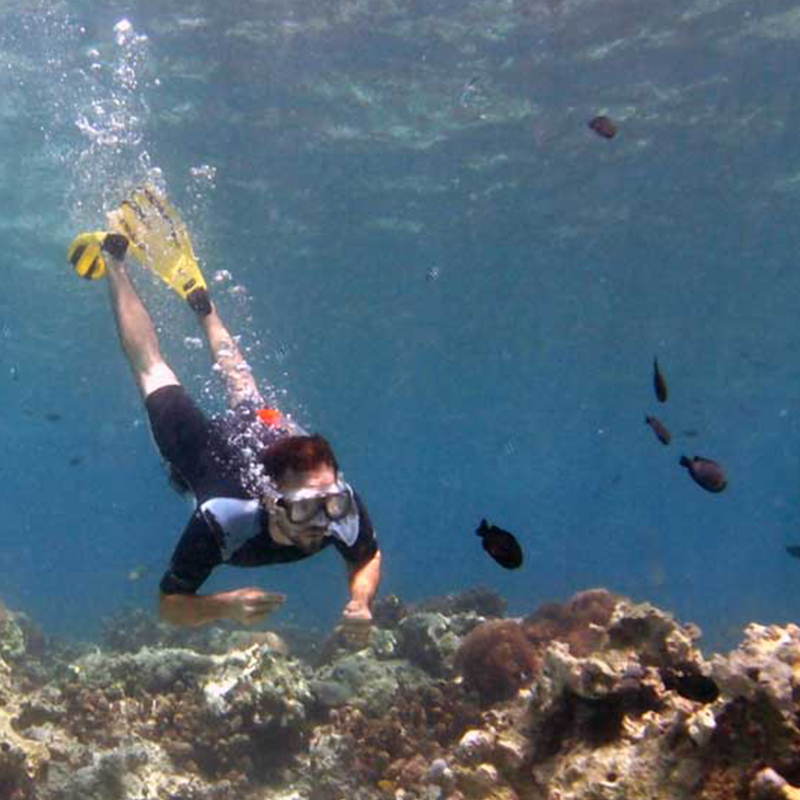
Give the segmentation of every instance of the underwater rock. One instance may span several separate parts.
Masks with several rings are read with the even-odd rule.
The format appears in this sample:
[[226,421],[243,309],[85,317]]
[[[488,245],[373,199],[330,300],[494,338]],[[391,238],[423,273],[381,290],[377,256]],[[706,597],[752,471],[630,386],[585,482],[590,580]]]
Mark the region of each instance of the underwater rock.
[[455,655],[464,637],[484,620],[473,612],[456,614],[449,617],[441,613],[427,612],[418,612],[406,616],[397,627],[398,653],[420,667],[434,677],[443,677],[453,674]]
[[410,689],[422,686],[429,681],[427,675],[420,669],[404,660],[378,661],[368,649],[356,653],[346,654],[332,664],[319,669],[309,683],[310,690],[317,702],[324,707],[331,708],[348,703],[379,715],[386,712],[401,685]]
[[781,776],[771,768],[764,768],[756,775],[751,784],[750,789],[753,800],[800,800],[800,788],[793,787]]
[[492,589],[484,587],[474,587],[459,593],[430,598],[416,603],[409,609],[409,613],[418,612],[430,612],[439,613],[449,616],[472,613],[482,617],[492,618],[505,616],[507,608],[507,601],[499,593]]
[[458,744],[457,753],[460,759],[466,763],[484,760],[491,753],[496,741],[496,734],[492,730],[472,729],[464,733]]
[[17,661],[25,657],[28,650],[28,640],[21,624],[22,615],[14,613],[3,607],[0,623],[0,658],[10,662]]
[[[329,724],[317,726],[311,740],[328,753],[328,765],[333,758],[335,765],[331,771],[346,777],[353,787],[383,784],[386,789],[416,792],[428,783],[433,762],[442,757],[448,747],[455,748],[465,732],[480,724],[480,713],[460,685],[444,681],[431,682],[429,678],[427,683],[416,687],[400,685],[391,705],[379,713],[350,706],[331,710]],[[321,779],[330,784],[332,776],[322,777],[314,773],[314,781]],[[346,791],[340,791],[333,799],[354,796]]]
[[790,624],[785,627],[760,625],[753,623],[745,628],[743,642],[727,656],[715,655],[711,660],[712,675],[721,689],[730,695],[752,700],[761,697],[768,699],[773,708],[783,714],[790,713],[794,710],[793,696],[800,678],[800,627]]
[[326,728],[317,730],[312,737],[309,746],[308,771],[314,787],[313,796],[314,800],[337,800],[354,796],[358,788],[358,779],[354,777],[351,768],[354,756],[353,749],[355,744],[350,737]]
[[[21,800],[38,800],[36,792],[36,783],[46,772],[50,755],[48,749],[40,742],[25,735],[25,732],[18,729],[18,721],[24,697],[19,681],[19,671],[0,657],[0,797],[17,798]],[[11,621],[7,617],[6,624]]]
[[716,655],[711,659],[711,674],[720,689],[721,697],[714,705],[717,728],[712,742],[716,770],[743,780],[748,779],[748,765],[758,763],[772,767],[780,774],[796,774],[797,754],[800,750],[800,631],[797,625],[767,626],[753,623],[745,629],[743,642],[726,656]]
[[75,661],[74,670],[81,683],[99,685],[124,684],[129,692],[146,692],[157,693],[170,690],[176,682],[194,682],[214,668],[217,663],[214,656],[197,653],[191,650],[174,648],[156,648],[147,646],[134,653],[107,654],[100,651],[89,654]]
[[387,595],[377,599],[374,603],[372,609],[373,619],[376,626],[391,629],[395,628],[408,611],[407,607],[397,595]]
[[588,651],[583,638],[579,656],[572,653],[573,644],[554,640],[544,652],[542,668],[531,688],[530,716],[533,778],[563,800],[615,797],[694,798],[704,779],[703,748],[714,738],[716,706],[692,701],[665,687],[661,677],[662,670],[684,671],[703,676],[710,668],[694,645],[699,633],[694,626],[680,626],[673,617],[646,603],[637,604],[618,597],[595,650]]
[[370,647],[375,657],[380,660],[387,660],[399,657],[399,647],[397,635],[393,630],[374,628],[372,631],[370,641]]
[[227,646],[227,651],[236,650],[246,650],[254,646],[258,646],[264,648],[271,653],[282,656],[290,656],[290,649],[288,643],[280,636],[276,633],[271,631],[234,631],[229,635]]

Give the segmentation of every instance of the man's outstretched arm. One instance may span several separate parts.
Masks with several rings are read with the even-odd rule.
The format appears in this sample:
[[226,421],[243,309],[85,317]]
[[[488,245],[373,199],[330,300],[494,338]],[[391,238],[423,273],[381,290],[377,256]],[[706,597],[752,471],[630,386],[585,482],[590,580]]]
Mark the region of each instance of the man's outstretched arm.
[[347,619],[371,619],[372,615],[370,610],[371,604],[379,586],[381,574],[381,550],[376,550],[372,557],[361,565],[349,568],[349,583],[351,598],[345,608],[343,616]]
[[256,624],[285,602],[285,596],[277,593],[268,593],[256,588],[249,587],[233,591],[205,595],[187,594],[172,594],[160,593],[159,614],[161,620],[175,625],[192,627],[226,619],[236,621],[246,625]]

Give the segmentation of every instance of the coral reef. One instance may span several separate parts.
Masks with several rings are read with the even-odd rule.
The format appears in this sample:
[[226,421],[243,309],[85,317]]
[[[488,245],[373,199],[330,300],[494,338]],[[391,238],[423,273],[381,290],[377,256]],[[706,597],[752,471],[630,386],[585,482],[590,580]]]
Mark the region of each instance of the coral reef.
[[485,620],[473,612],[461,613],[448,616],[438,612],[416,612],[403,618],[396,629],[397,641],[397,649],[400,655],[435,677],[444,677],[453,674],[455,657],[463,639],[469,632]]
[[484,587],[475,587],[459,593],[430,598],[418,602],[410,606],[409,612],[431,612],[443,614],[449,616],[472,613],[485,618],[505,617],[508,602],[494,590]]
[[522,625],[528,638],[536,645],[546,645],[553,639],[567,644],[571,653],[576,656],[586,655],[602,645],[606,628],[619,598],[604,589],[582,591],[566,603],[547,603],[523,620]]
[[536,648],[526,635],[521,625],[515,620],[492,620],[482,624],[469,633],[460,645],[455,658],[455,665],[463,674],[468,686],[475,689],[484,701],[489,703],[512,698],[522,686],[529,683],[540,666],[540,658]]
[[128,629],[107,632],[102,648],[67,646],[46,639],[24,615],[4,609],[0,623],[0,797],[4,800],[526,800],[798,800],[800,790],[800,627],[750,625],[736,650],[706,659],[698,649],[699,631],[652,606],[596,589],[539,608],[523,619],[488,618],[460,600],[445,614],[438,598],[426,609],[393,601],[384,607],[385,626],[374,629],[369,641],[352,645],[337,634],[327,651],[302,632],[290,636],[307,658],[289,657],[287,643],[273,632],[239,631],[223,627],[199,631],[172,631],[136,611],[124,611]]

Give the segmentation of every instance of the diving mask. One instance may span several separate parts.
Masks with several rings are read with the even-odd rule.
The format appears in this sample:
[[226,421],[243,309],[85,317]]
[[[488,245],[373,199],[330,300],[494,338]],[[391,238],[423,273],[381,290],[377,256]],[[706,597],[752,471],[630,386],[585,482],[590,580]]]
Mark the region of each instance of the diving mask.
[[315,489],[305,488],[283,494],[277,499],[276,504],[283,509],[289,522],[295,525],[304,525],[309,523],[322,511],[330,522],[338,522],[350,514],[354,505],[352,489],[346,482],[337,482],[333,491],[322,493]]

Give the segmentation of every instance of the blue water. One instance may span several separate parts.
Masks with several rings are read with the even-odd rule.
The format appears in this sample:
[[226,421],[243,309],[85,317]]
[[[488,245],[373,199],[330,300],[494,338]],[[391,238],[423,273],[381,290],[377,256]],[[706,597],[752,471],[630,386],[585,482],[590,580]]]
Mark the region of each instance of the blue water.
[[[800,147],[795,70],[800,36],[800,2],[773,2],[763,9],[735,0],[527,2],[85,3],[33,3],[0,11],[0,193],[3,291],[0,295],[0,394],[3,410],[1,597],[57,635],[88,637],[121,604],[155,607],[158,580],[190,510],[168,487],[117,342],[104,284],[78,281],[64,255],[74,233],[98,228],[131,184],[157,172],[186,219],[208,276],[227,269],[232,279],[214,285],[217,303],[260,378],[304,425],[325,434],[371,510],[384,552],[384,591],[411,600],[484,584],[507,596],[512,614],[595,585],[652,601],[701,626],[711,647],[731,644],[745,621],[793,621],[800,612],[800,563],[785,555],[784,545],[800,540],[798,358]],[[280,620],[329,627],[346,600],[343,566],[332,551],[296,565],[250,571],[219,569],[204,589],[257,585],[290,595]],[[136,275],[172,366],[210,412],[224,401],[188,310],[141,271]],[[522,570],[505,572],[483,553],[473,530],[482,517],[517,533],[527,552]],[[700,491],[677,464],[682,453],[715,457],[729,472],[730,486],[720,497]],[[668,405],[657,408],[650,380],[656,353],[672,389]],[[619,122],[618,138],[602,141],[585,124],[599,112]],[[663,449],[643,422],[654,411],[673,429],[673,444]],[[130,569],[148,568],[140,581],[127,580]]]

